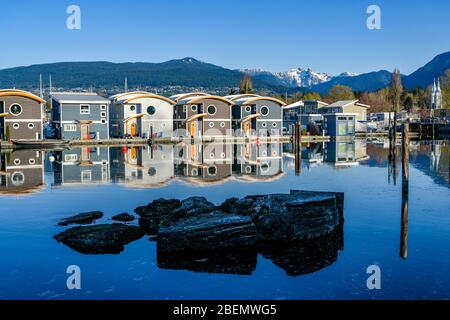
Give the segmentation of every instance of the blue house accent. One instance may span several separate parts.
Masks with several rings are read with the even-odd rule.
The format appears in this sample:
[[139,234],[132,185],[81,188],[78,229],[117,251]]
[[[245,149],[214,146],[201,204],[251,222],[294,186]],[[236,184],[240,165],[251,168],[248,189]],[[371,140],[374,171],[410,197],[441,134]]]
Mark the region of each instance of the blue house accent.
[[337,137],[354,136],[355,132],[356,120],[357,114],[345,113],[332,113],[323,115],[324,121],[323,127],[325,135],[332,137]]
[[94,93],[51,93],[52,115],[52,121],[57,132],[57,138],[67,140],[96,140],[109,139],[109,111],[110,101]]

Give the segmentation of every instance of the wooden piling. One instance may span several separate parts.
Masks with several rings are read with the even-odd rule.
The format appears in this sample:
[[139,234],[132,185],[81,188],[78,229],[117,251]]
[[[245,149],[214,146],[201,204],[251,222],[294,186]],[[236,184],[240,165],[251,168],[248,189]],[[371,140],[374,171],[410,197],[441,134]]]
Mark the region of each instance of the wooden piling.
[[408,258],[408,234],[409,212],[409,142],[409,123],[404,123],[402,130],[402,201],[401,224],[401,235],[400,254],[403,260]]
[[295,156],[295,172],[296,176],[300,176],[301,172],[301,158],[302,138],[301,127],[299,123],[296,123],[295,128],[294,146]]

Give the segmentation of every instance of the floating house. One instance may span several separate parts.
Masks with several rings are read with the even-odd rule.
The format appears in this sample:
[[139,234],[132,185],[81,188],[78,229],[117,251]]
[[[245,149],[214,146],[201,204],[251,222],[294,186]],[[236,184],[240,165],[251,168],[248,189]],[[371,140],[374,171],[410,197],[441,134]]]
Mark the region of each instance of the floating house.
[[207,95],[201,95],[199,96],[189,96],[178,101],[174,108],[174,124],[175,136],[196,138],[224,136],[231,134],[231,113],[233,102],[222,97]]
[[327,106],[320,107],[320,113],[325,114],[329,113],[333,114],[342,113],[352,113],[356,114],[356,121],[367,121],[368,118],[367,113],[370,106],[359,103],[359,100],[347,100],[343,101],[339,101]]
[[58,138],[66,140],[98,140],[109,139],[109,109],[110,101],[94,93],[82,93],[65,92],[61,93],[55,93],[51,94],[52,113],[52,121],[56,129]]
[[59,186],[96,185],[110,183],[110,167],[109,148],[87,147],[82,148],[53,152],[51,156],[53,161],[54,181],[53,186]]
[[111,97],[110,118],[110,129],[111,137],[116,138],[133,137],[152,138],[156,137],[160,138],[167,137],[171,137],[173,132],[173,108],[175,102],[165,97],[150,93],[140,91],[121,94]]
[[35,193],[41,191],[45,185],[44,180],[44,153],[41,151],[25,150],[21,150],[10,153],[0,153],[0,195],[25,195]]
[[261,136],[283,136],[283,108],[286,104],[280,100],[270,97],[252,96],[238,98],[232,101],[233,105],[232,109],[233,129],[236,134],[248,137],[252,135]]
[[12,89],[8,89],[6,90],[0,90],[0,140],[42,140],[43,136],[44,100],[31,93],[25,91]]
[[209,96],[211,94],[200,92],[190,92],[192,93],[187,93],[177,94],[169,97],[169,99],[173,101],[178,102],[185,99],[189,98],[205,96]]
[[331,113],[322,115],[324,119],[323,124],[324,135],[332,137],[345,137],[354,136],[356,132],[355,130],[356,126],[356,121],[357,113]]

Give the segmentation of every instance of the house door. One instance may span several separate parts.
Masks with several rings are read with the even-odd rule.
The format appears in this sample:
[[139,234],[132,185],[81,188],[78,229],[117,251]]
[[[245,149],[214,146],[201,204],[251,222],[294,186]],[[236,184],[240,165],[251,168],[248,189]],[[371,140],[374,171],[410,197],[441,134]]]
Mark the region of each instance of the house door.
[[244,133],[247,138],[248,136],[249,138],[251,129],[251,125],[250,121],[248,121],[244,123]]
[[192,123],[191,121],[190,128],[190,134],[192,138],[193,138],[197,137],[197,123],[198,122],[194,121]]
[[137,134],[137,125],[136,123],[132,123],[131,126],[131,130],[129,131],[131,131],[130,135],[133,137],[135,137]]
[[90,125],[88,124],[81,124],[81,139],[84,140],[90,140]]

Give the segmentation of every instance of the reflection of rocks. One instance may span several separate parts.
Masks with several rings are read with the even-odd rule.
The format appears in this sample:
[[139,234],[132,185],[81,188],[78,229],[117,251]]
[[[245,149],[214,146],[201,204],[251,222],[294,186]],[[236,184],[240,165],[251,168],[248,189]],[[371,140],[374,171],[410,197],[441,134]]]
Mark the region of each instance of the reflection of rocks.
[[135,217],[127,213],[124,213],[117,215],[113,217],[112,218],[113,221],[124,222],[133,222],[135,219]]
[[255,271],[257,263],[257,251],[235,251],[214,253],[214,252],[205,253],[173,254],[161,253],[158,249],[157,259],[159,268],[163,269],[178,270],[187,270],[197,272],[223,274],[250,275]]
[[139,239],[143,236],[143,232],[138,227],[122,225],[123,224],[113,224],[111,225],[100,225],[84,227],[75,227],[59,234],[54,237],[56,240],[66,245],[76,251],[85,254],[117,254],[123,251],[125,245]]
[[205,252],[212,251],[214,252],[232,250],[246,250],[254,248],[257,239],[255,226],[252,222],[250,218],[241,216],[226,214],[219,212],[212,212],[214,213],[191,216],[183,219],[159,230],[158,237],[158,248],[159,252],[184,252],[188,251],[197,252]]
[[63,226],[67,226],[75,224],[82,224],[86,225],[87,224],[91,224],[97,220],[103,217],[103,213],[98,211],[95,211],[91,212],[81,213],[71,217],[63,219],[58,225]]
[[285,245],[276,245],[272,244],[261,247],[261,252],[264,258],[271,260],[275,265],[285,270],[288,276],[299,276],[313,273],[329,266],[336,262],[338,257],[338,251],[342,249],[340,243],[342,235],[338,227],[329,234],[313,239],[306,240]]

